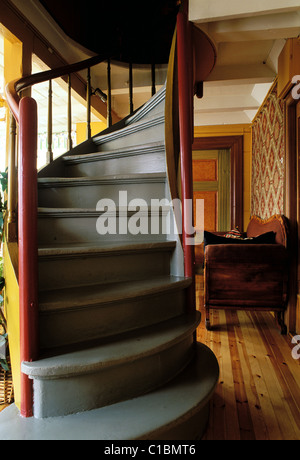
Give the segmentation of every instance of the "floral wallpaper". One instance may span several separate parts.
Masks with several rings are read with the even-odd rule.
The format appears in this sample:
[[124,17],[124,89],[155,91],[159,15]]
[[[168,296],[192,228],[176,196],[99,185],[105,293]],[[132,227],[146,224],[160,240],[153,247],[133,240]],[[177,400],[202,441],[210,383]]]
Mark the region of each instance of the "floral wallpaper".
[[251,203],[251,214],[256,215],[264,219],[268,218],[275,214],[284,214],[284,192],[285,170],[285,106],[283,101],[277,98],[277,85],[275,84],[271,90],[265,102],[253,123],[252,130],[252,180]]

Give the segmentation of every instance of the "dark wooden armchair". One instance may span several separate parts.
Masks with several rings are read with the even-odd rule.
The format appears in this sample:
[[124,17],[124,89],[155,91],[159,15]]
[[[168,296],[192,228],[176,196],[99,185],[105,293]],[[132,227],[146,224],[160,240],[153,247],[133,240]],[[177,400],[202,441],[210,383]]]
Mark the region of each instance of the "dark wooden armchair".
[[[288,242],[287,221],[285,217],[280,215],[276,215],[267,220],[263,220],[256,216],[252,217],[248,226],[246,236],[252,240],[239,241],[232,239],[227,243],[224,238],[217,243],[205,245],[204,254],[204,276],[205,296],[204,301],[206,312],[206,328],[210,329],[210,309],[239,309],[271,311],[275,311],[280,325],[282,334],[286,334],[287,330],[284,321],[284,313],[287,304],[289,261],[287,246]],[[261,237],[269,232],[274,232],[272,244],[260,243],[265,239]]]

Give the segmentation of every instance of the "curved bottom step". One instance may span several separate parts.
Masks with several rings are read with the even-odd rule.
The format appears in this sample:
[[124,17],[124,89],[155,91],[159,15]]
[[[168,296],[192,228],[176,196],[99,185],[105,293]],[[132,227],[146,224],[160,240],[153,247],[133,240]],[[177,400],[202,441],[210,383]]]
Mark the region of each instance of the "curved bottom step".
[[26,419],[20,417],[18,409],[14,404],[0,413],[0,436],[2,440],[190,440],[201,439],[206,429],[209,415],[209,403],[218,381],[219,375],[219,367],[216,357],[209,348],[202,344],[196,343],[197,352],[195,360],[180,375],[167,385],[155,391],[137,398],[95,410],[64,417],[58,417],[39,420],[34,418]]

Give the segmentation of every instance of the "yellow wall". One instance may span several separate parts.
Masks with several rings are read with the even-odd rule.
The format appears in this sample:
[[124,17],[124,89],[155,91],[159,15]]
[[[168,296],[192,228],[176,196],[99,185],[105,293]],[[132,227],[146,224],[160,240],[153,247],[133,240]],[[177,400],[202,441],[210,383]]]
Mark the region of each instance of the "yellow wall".
[[[7,321],[7,325],[10,355],[12,369],[14,389],[14,396],[17,407],[20,407],[20,379],[21,375],[20,368],[20,332],[19,309],[19,289],[17,276],[18,252],[18,247],[17,243],[9,243],[3,242],[4,273],[5,282],[4,297],[4,304],[5,314]],[[23,47],[20,41],[3,27],[4,39],[4,78],[5,84],[22,76],[22,59]],[[7,146],[5,164],[8,165],[8,157],[9,133],[10,129],[9,124],[7,122],[6,131]],[[9,112],[7,108],[7,113],[6,120],[9,121]]]
[[22,75],[22,43],[16,38],[10,34],[4,37],[4,78],[6,83],[21,77]]
[[19,289],[17,277],[17,270],[18,248],[17,243],[3,243],[4,267],[4,273],[5,283],[4,296],[5,314],[7,321],[7,327],[10,355],[12,368],[14,391],[15,404],[20,408],[20,384],[21,378],[20,367],[21,363],[20,358],[20,333],[19,310]]
[[[22,77],[22,43],[15,37],[9,32],[5,28],[4,33],[4,81],[5,85],[9,82]],[[8,158],[7,158],[9,142],[9,123],[7,123],[6,130],[6,157],[5,161],[6,167],[8,164]],[[9,120],[9,109],[7,108],[6,120]]]
[[248,225],[250,219],[251,207],[251,178],[252,156],[252,139],[251,124],[240,124],[238,125],[225,125],[207,126],[195,127],[194,132],[195,138],[200,137],[230,136],[239,135],[243,135],[244,139],[244,228],[246,229]]
[[[85,141],[87,137],[86,135],[87,127],[86,123],[77,123],[76,126],[77,144],[79,144]],[[93,137],[95,135],[107,128],[107,124],[103,122],[92,122],[91,125],[91,133]]]

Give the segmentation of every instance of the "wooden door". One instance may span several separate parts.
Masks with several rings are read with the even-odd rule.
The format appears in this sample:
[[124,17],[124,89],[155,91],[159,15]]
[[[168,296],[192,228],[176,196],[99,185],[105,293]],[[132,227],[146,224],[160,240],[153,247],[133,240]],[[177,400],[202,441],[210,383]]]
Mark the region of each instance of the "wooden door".
[[[193,151],[193,178],[194,216],[194,223],[197,230],[196,263],[201,265],[203,257],[203,249],[201,229],[213,232],[216,231],[225,231],[230,230],[230,224],[231,220],[230,211],[230,192],[231,165],[230,149],[224,150]],[[196,214],[197,207],[196,200],[204,200],[204,219],[197,221],[202,217]]]

